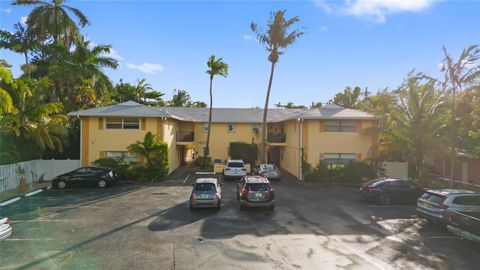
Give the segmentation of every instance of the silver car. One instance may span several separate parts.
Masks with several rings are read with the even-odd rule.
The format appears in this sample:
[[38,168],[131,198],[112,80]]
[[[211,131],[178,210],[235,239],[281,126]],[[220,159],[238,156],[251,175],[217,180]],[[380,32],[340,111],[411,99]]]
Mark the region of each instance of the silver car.
[[6,217],[0,217],[0,240],[2,240],[8,238],[12,233],[12,228],[10,224],[11,223],[9,219]]
[[256,170],[256,172],[257,174],[266,178],[270,180],[280,180],[282,176],[281,172],[277,166],[273,164],[260,164]]
[[220,210],[221,206],[221,186],[217,178],[200,178],[193,184],[193,188],[190,197],[190,209],[197,208],[203,208],[207,207],[209,208],[214,207]]
[[460,189],[441,189],[439,190],[427,190],[417,201],[417,206],[416,210],[419,216],[423,217],[432,223],[448,224],[448,215],[446,210],[450,211],[465,212],[476,212],[480,211],[480,194],[472,191]]

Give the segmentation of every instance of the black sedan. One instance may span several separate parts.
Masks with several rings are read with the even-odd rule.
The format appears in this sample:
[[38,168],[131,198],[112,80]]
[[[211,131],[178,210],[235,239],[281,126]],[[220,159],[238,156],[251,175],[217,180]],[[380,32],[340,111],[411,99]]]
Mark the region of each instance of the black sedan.
[[415,204],[418,198],[424,193],[424,189],[421,188],[410,182],[406,180],[398,179],[378,179],[368,182],[361,186],[358,193],[362,198],[378,202],[383,205],[388,205],[392,203],[402,203]]
[[117,176],[115,172],[109,168],[93,167],[83,167],[73,171],[60,175],[56,177],[52,180],[52,186],[61,189],[68,187],[82,186],[89,185],[95,185],[100,188],[104,188],[117,180]]

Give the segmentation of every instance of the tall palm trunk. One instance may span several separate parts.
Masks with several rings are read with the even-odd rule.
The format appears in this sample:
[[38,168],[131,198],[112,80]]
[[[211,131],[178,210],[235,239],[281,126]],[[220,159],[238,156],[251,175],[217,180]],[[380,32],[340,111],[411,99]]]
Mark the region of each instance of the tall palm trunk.
[[451,160],[450,179],[449,188],[453,188],[454,183],[455,169],[456,147],[456,139],[455,118],[455,114],[456,90],[455,83],[453,83],[452,94],[452,111],[451,136],[452,143],[451,150]]
[[267,163],[266,147],[266,143],[267,121],[267,117],[269,100],[271,88],[273,79],[274,71],[275,66],[276,62],[272,62],[270,75],[268,87],[266,96],[264,109],[263,118],[262,132],[261,151],[261,162],[266,163]]
[[209,146],[211,130],[212,116],[212,98],[213,100],[212,93],[212,88],[213,76],[211,76],[210,79],[210,102],[209,115],[208,130],[207,135],[207,139],[206,146],[204,150],[204,157],[206,158],[209,154]]

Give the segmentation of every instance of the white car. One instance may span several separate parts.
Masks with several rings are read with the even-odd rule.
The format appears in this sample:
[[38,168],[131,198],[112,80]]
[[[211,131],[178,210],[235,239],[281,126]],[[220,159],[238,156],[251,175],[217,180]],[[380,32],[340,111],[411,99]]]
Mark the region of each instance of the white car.
[[10,220],[6,217],[0,217],[0,240],[2,240],[8,238],[12,233],[12,228],[10,225]]
[[228,160],[228,161],[224,168],[223,173],[223,177],[225,180],[232,179],[239,179],[246,175],[247,173],[243,160]]

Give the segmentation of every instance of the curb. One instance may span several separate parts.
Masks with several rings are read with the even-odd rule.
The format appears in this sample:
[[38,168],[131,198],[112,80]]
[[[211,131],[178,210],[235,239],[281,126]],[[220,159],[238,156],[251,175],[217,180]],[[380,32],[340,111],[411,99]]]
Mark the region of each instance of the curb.
[[44,191],[44,189],[48,189],[48,187],[46,187],[44,188],[37,189],[35,190],[30,192],[23,195],[12,198],[6,201],[0,202],[0,206],[5,206],[20,200],[24,197],[29,197]]

